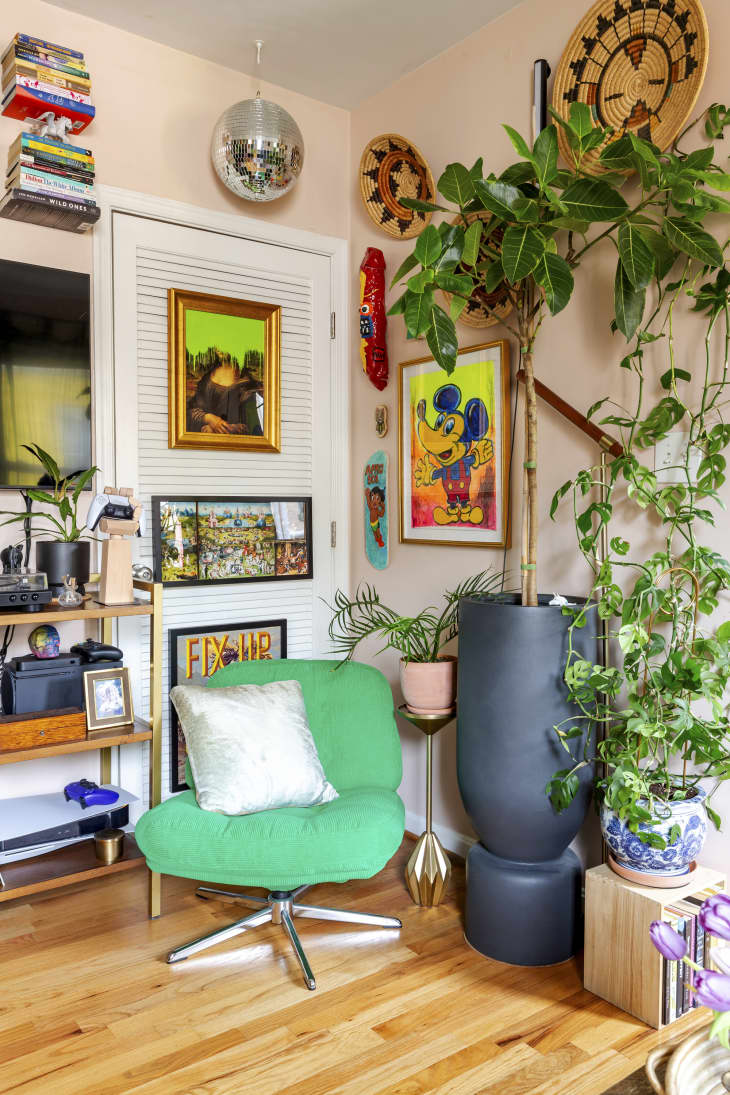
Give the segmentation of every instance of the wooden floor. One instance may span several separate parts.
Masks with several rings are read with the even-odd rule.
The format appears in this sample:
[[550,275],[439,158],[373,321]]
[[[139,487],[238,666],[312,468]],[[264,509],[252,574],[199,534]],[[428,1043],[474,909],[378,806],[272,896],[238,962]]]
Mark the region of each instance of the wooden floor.
[[455,868],[448,900],[435,910],[412,905],[401,876],[411,845],[407,840],[387,868],[373,880],[312,888],[306,900],[401,916],[404,930],[394,933],[298,919],[297,926],[319,984],[314,994],[307,991],[281,928],[270,925],[173,967],[163,962],[167,949],[236,919],[240,905],[196,900],[191,881],[165,878],[162,917],[153,923],[146,918],[144,870],[129,872],[38,897],[8,903],[0,911],[0,1092],[52,1095],[266,1095],[285,1091],[290,1095],[427,1095],[596,1095],[639,1066],[659,1039],[656,1033],[583,990],[578,962],[542,969],[510,968],[477,955],[464,943],[462,919],[463,866]]

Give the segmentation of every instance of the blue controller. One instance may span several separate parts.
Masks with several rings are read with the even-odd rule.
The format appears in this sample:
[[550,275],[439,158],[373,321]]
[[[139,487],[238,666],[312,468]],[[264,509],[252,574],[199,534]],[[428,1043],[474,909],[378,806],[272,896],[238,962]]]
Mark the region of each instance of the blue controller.
[[69,783],[64,789],[64,794],[66,801],[77,801],[84,810],[89,806],[111,804],[117,801],[119,797],[118,792],[100,787],[95,782],[85,779]]

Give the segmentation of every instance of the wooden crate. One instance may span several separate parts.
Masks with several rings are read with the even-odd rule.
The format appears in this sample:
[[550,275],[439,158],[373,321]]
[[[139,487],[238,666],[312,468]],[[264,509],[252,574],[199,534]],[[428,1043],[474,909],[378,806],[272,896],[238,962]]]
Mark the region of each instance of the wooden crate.
[[662,958],[651,942],[648,930],[652,921],[664,919],[667,906],[712,886],[727,887],[724,875],[712,869],[699,867],[685,886],[669,889],[653,889],[624,880],[605,865],[588,870],[586,874],[585,947],[584,988],[658,1029],[666,1025],[662,1020],[663,1009]]

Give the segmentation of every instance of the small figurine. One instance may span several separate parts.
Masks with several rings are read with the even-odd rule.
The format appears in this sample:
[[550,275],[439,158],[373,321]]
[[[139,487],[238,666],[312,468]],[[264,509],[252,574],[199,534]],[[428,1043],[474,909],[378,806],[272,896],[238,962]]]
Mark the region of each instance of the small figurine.
[[58,600],[58,605],[67,608],[71,608],[79,606],[83,602],[83,598],[77,589],[77,578],[65,575],[63,581],[63,590],[59,593]]
[[382,438],[386,436],[388,431],[388,407],[385,405],[377,405],[375,409],[375,431],[378,437]]
[[34,129],[37,135],[57,139],[61,141],[66,141],[68,134],[73,128],[73,124],[71,120],[64,116],[57,116],[52,112],[49,111],[39,116],[33,123]]

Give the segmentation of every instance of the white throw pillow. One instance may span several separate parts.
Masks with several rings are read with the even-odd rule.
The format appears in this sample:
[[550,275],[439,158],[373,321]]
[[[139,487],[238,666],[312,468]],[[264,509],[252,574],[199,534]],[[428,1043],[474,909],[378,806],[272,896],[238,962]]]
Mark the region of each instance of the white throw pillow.
[[181,722],[194,779],[198,804],[203,809],[230,815],[240,815],[288,806],[308,806],[328,802],[338,797],[336,790],[326,779],[309,726],[301,686],[298,681],[280,681],[261,685],[241,685],[213,688],[196,685],[178,685],[169,692]]

